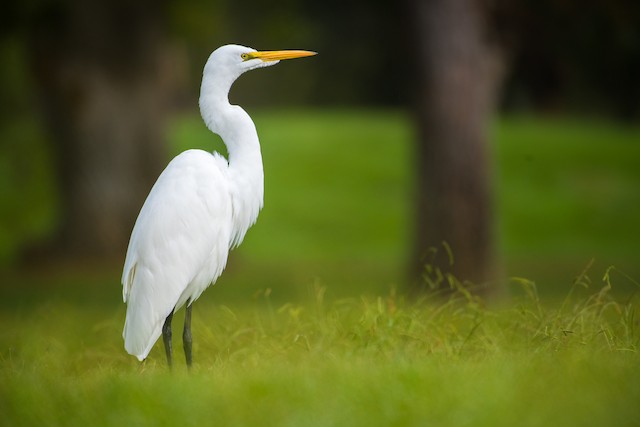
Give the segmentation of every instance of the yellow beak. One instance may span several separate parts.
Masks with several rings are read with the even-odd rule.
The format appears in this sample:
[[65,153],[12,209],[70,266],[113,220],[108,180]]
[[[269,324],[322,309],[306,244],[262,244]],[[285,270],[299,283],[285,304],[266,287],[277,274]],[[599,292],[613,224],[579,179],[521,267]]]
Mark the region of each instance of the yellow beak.
[[250,60],[255,58],[260,59],[265,62],[282,60],[298,58],[316,55],[318,53],[314,52],[301,50],[282,50],[278,51],[262,51],[254,52],[247,54]]

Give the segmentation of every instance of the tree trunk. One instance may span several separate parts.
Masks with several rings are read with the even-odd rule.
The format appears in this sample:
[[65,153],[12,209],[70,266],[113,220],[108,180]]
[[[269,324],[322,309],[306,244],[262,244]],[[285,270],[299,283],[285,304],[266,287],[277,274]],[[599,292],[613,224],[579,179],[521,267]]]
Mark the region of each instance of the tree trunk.
[[124,253],[135,217],[152,185],[165,163],[163,124],[171,85],[163,63],[161,6],[152,1],[76,1],[50,2],[35,21],[30,35],[32,63],[46,122],[53,142],[61,195],[59,232],[53,249],[66,255],[109,256]]
[[415,290],[423,290],[427,285],[426,276],[436,280],[430,286],[444,285],[442,277],[451,272],[460,281],[468,280],[480,284],[490,279],[494,268],[492,236],[492,207],[487,130],[493,109],[494,91],[497,81],[495,57],[486,40],[481,2],[473,0],[414,0],[412,5],[417,41],[418,81],[415,113],[418,135],[417,147],[416,222],[413,271]]

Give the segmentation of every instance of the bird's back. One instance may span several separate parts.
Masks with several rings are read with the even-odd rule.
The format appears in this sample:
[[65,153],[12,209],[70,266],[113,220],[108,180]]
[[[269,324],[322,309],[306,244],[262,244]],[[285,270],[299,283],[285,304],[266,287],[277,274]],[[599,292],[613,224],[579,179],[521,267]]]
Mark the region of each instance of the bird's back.
[[146,357],[161,333],[163,322],[169,314],[189,300],[193,302],[207,286],[218,278],[226,264],[232,229],[232,210],[226,160],[218,155],[199,150],[188,150],[172,160],[160,176],[148,196],[136,221],[127,252],[122,279],[124,300],[127,304],[127,314],[123,333],[126,351],[142,360]]

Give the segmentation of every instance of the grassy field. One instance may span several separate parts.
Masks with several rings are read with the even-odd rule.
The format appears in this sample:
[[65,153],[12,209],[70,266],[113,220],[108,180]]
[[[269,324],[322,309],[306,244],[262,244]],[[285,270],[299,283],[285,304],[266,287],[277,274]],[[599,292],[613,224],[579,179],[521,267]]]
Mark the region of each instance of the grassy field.
[[173,373],[166,368],[161,345],[157,345],[143,365],[123,353],[120,335],[123,312],[103,305],[71,304],[59,299],[25,309],[4,310],[1,315],[0,348],[0,425],[160,425],[317,426],[349,425],[362,426],[567,426],[638,425],[640,392],[638,300],[614,301],[606,283],[600,290],[583,288],[586,278],[582,278],[563,302],[553,309],[540,303],[533,283],[520,280],[521,297],[504,307],[488,308],[481,301],[461,291],[447,299],[429,295],[423,301],[409,303],[394,292],[380,297],[327,300],[324,287],[312,288],[306,301],[275,305],[267,292],[258,295],[252,304],[231,306],[204,301],[194,305],[195,366],[189,373],[184,366],[179,340],[174,340],[177,360]]
[[[401,112],[357,110],[321,110],[294,112],[252,112],[261,137],[265,167],[265,206],[259,222],[233,257],[266,274],[259,279],[265,286],[282,289],[286,283],[286,295],[319,280],[335,292],[346,291],[346,296],[363,292],[384,293],[391,286],[402,284],[411,237],[412,151],[412,131],[406,115]],[[612,264],[634,277],[640,277],[640,226],[636,223],[640,215],[640,129],[595,121],[521,117],[509,117],[496,122],[493,132],[496,229],[499,250],[504,262],[505,276],[518,275],[536,281],[542,293],[563,294],[576,275],[593,259],[595,268],[601,272]],[[186,117],[172,128],[172,144],[175,153],[192,146],[211,149],[212,137],[196,117]],[[230,274],[236,275],[232,259]]]
[[[266,204],[258,223],[233,255],[220,283],[207,291],[194,307],[195,369],[187,373],[181,358],[180,332],[174,333],[178,364],[172,373],[166,370],[162,346],[158,344],[143,365],[124,352],[120,335],[124,318],[118,265],[69,265],[34,271],[6,271],[0,277],[0,425],[264,425],[471,426],[640,425],[640,370],[637,280],[640,276],[640,191],[640,129],[599,122],[510,117],[494,125],[496,228],[505,271],[505,281],[507,300],[490,305],[461,291],[448,298],[430,296],[419,302],[405,301],[401,289],[411,228],[411,129],[404,113],[384,111],[320,110],[293,112],[253,112],[263,146],[266,180]],[[21,188],[3,181],[5,223],[0,234],[0,255],[9,260],[19,242],[46,232],[56,214],[49,171],[45,167]],[[194,116],[186,116],[170,128],[172,153],[195,146],[211,150],[213,138]],[[46,152],[38,151],[37,134],[26,133],[24,144],[13,147],[22,153],[39,152],[36,164],[46,165]],[[8,176],[14,162],[0,149],[0,173]],[[181,311],[173,325],[181,330]]]
[[[234,276],[234,289],[272,287],[290,295],[302,287],[320,280],[333,290],[346,290],[346,296],[368,291],[378,294],[403,283],[412,228],[412,130],[407,115],[400,111],[327,109],[292,111],[251,111],[261,136],[265,168],[265,206],[259,221],[233,256],[227,274]],[[594,120],[521,117],[504,117],[492,126],[493,172],[495,184],[495,228],[505,276],[518,275],[536,281],[542,292],[564,293],[569,282],[593,259],[599,272],[613,264],[634,277],[640,277],[640,227],[636,224],[640,214],[640,143],[640,128]],[[0,137],[10,143],[0,146],[0,189],[2,193],[0,232],[0,266],[9,266],[20,247],[51,230],[57,216],[54,178],[46,156],[52,156],[38,131],[23,122],[1,130]],[[169,129],[170,155],[194,147],[210,150],[223,144],[205,128],[197,115],[187,115],[176,120]],[[257,278],[246,274],[246,270],[263,272]],[[235,281],[236,265],[245,267]]]

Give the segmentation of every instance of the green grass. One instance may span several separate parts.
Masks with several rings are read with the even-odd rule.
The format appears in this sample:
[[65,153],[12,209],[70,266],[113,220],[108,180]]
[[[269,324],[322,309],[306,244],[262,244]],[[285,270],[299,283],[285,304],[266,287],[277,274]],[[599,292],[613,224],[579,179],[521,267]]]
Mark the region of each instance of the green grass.
[[[262,140],[266,179],[265,209],[240,248],[232,253],[225,275],[194,306],[195,367],[190,374],[183,367],[178,331],[175,342],[178,363],[173,373],[166,369],[161,345],[157,345],[143,366],[124,352],[120,336],[124,319],[118,266],[75,265],[31,272],[3,273],[0,285],[0,425],[398,425],[475,426],[640,425],[639,323],[636,278],[640,277],[639,227],[640,209],[640,130],[603,122],[508,116],[494,125],[497,235],[506,275],[527,278],[509,280],[507,299],[494,307],[460,292],[448,300],[432,296],[418,302],[405,302],[401,290],[411,232],[411,128],[406,115],[398,111],[310,110],[302,111],[252,111]],[[0,150],[0,175],[5,176],[3,214],[9,220],[0,230],[0,257],[6,265],[20,243],[46,232],[56,214],[50,170],[36,132],[21,132],[18,126],[2,132],[24,137],[19,150]],[[192,146],[210,150],[216,141],[195,116],[185,116],[170,126],[172,154]],[[20,180],[20,170],[30,152],[36,152],[32,180]],[[175,319],[176,332],[181,328],[181,312]]]
[[[587,276],[580,277],[565,300],[555,307],[540,303],[535,285],[523,279],[512,283],[520,290],[518,299],[501,307],[487,308],[481,300],[461,290],[448,298],[431,294],[418,302],[408,302],[394,291],[376,298],[327,299],[325,287],[314,287],[305,300],[276,305],[265,291],[249,303],[227,306],[204,299],[194,306],[195,365],[191,373],[185,370],[179,339],[174,340],[177,360],[173,373],[166,368],[161,343],[157,344],[144,365],[124,353],[120,337],[123,309],[111,305],[73,304],[60,299],[14,307],[1,311],[0,352],[0,425],[151,425],[328,426],[338,425],[373,426],[461,426],[636,425],[640,420],[637,403],[640,398],[638,299],[618,301],[611,296],[609,284],[615,272],[607,273],[601,289],[586,289]],[[173,328],[182,327],[178,316]]]
[[500,121],[496,129],[497,181],[497,209],[502,245],[508,270],[513,274],[519,274],[543,282],[551,282],[561,287],[592,257],[600,268],[615,263],[636,277],[640,277],[640,258],[638,254],[640,206],[640,170],[637,166],[640,155],[640,129],[605,122],[570,119],[534,119],[530,117],[514,117]]
[[[413,131],[405,111],[340,109],[294,110],[250,110],[260,134],[265,167],[265,208],[241,247],[232,256],[227,280],[246,292],[265,287],[282,290],[286,297],[319,280],[332,288],[345,290],[345,296],[366,292],[379,293],[404,281],[412,229]],[[640,214],[640,170],[640,128],[596,120],[538,117],[503,117],[492,128],[497,245],[506,276],[520,275],[537,281],[543,293],[563,293],[573,278],[593,257],[599,270],[614,264],[634,277],[640,277],[640,227],[636,224]],[[56,215],[55,181],[50,168],[50,154],[42,140],[43,135],[25,122],[3,128],[0,136],[12,143],[0,150],[0,173],[3,177],[0,232],[0,265],[8,266],[21,246],[51,231]],[[176,118],[168,130],[171,155],[192,147],[221,149],[221,142],[206,129],[196,114]]]
[[[259,279],[263,286],[295,294],[301,286],[319,280],[333,288],[347,290],[347,296],[363,292],[380,293],[403,282],[411,240],[412,214],[412,129],[407,116],[402,111],[352,110],[304,110],[299,112],[269,111],[251,111],[260,134],[265,167],[265,206],[259,221],[233,256],[230,274],[234,275],[233,259],[246,266],[243,272],[256,270],[265,273]],[[640,277],[640,227],[637,220],[640,216],[640,128],[599,121],[524,117],[506,117],[494,123],[493,130],[496,229],[499,253],[504,263],[505,276],[520,275],[536,281],[544,294],[563,294],[577,272],[594,258],[596,268],[603,270],[612,263],[635,277]],[[171,133],[175,153],[194,146],[210,150],[215,139],[203,126],[199,117],[189,116],[175,123]]]
[[[320,110],[316,111],[286,112],[251,111],[260,135],[265,168],[265,205],[258,224],[250,230],[241,247],[234,252],[227,273],[234,289],[246,289],[245,294],[261,288],[272,287],[276,292],[276,298],[283,294],[302,296],[305,287],[318,281],[328,284],[337,291],[344,290],[346,295],[362,292],[382,292],[403,280],[410,232],[408,224],[410,187],[410,173],[406,166],[410,159],[409,149],[410,131],[405,115],[400,112],[369,111]],[[211,150],[214,143],[217,150],[222,150],[221,141],[203,126],[199,117],[189,116],[177,122],[171,131],[174,154],[190,146]]]

